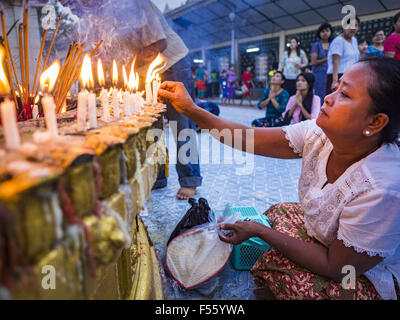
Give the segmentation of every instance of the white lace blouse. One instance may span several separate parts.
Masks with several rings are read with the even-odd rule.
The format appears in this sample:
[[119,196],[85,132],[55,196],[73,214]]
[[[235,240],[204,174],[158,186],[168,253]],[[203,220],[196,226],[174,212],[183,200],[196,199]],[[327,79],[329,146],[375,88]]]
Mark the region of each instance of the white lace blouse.
[[351,166],[332,184],[323,185],[327,182],[326,165],[332,149],[332,144],[321,129],[317,126],[315,120],[309,120],[282,128],[293,150],[302,156],[302,169],[298,187],[300,202],[305,214],[305,226],[309,235],[317,239],[327,247],[336,239],[342,240],[345,246],[354,248],[357,252],[366,252],[369,256],[379,255],[385,259],[364,274],[373,284],[383,299],[397,299],[392,274],[400,284],[400,151],[397,145],[387,144]]

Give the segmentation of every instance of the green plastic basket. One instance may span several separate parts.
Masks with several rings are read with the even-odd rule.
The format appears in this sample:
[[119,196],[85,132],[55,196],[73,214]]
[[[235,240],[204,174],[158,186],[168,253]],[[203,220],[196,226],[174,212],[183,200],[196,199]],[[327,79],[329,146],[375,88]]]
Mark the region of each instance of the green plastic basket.
[[[242,243],[238,245],[233,246],[232,251],[231,257],[230,257],[232,265],[236,270],[250,270],[256,261],[260,258],[262,254],[269,250],[271,246],[259,238],[257,237],[253,237]],[[234,215],[237,217],[237,220],[242,220],[249,219],[260,223],[270,228],[270,222],[267,216],[262,214],[257,208],[251,207],[234,207],[228,206],[223,213],[223,216],[228,217]]]

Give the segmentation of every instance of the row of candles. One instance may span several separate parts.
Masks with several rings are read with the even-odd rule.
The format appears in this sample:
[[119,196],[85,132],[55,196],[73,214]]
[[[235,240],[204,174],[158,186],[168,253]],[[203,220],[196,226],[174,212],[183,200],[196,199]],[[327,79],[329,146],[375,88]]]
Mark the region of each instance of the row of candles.
[[[125,66],[122,68],[125,88],[122,94],[122,116],[129,116],[140,113],[145,106],[157,103],[158,90],[160,86],[160,81],[159,72],[164,66],[165,61],[160,53],[150,65],[147,72],[145,88],[146,100],[142,99],[142,94],[138,91],[139,83],[139,76],[135,69],[135,57],[131,65],[129,77],[126,72]],[[97,119],[96,94],[93,92],[94,84],[91,59],[89,55],[85,55],[82,64],[80,76],[80,81],[82,88],[78,95],[77,116],[77,127],[78,131],[84,131],[89,128],[95,128],[98,126]],[[10,87],[3,68],[4,54],[4,49],[0,46],[0,94],[4,99],[0,106],[6,150],[18,150],[21,143],[16,121],[17,117],[14,102],[9,98],[10,92]],[[40,85],[43,92],[42,103],[45,118],[47,133],[50,138],[58,138],[58,132],[55,102],[51,94],[53,88],[60,70],[60,65],[58,61],[54,61],[52,65],[44,71],[40,77]],[[101,118],[103,122],[109,122],[112,120],[110,111],[112,107],[114,121],[121,117],[119,90],[117,86],[118,80],[118,68],[115,59],[113,62],[112,88],[106,89],[103,67],[100,58],[97,62],[97,68],[98,82],[101,87],[100,98],[102,110],[102,114]],[[111,105],[110,107],[109,92],[111,92]]]

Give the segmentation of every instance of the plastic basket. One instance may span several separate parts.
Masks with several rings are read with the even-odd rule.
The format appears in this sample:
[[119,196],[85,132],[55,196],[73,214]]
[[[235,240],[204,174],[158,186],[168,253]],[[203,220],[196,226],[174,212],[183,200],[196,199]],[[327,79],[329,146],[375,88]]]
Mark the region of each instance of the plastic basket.
[[[236,270],[250,270],[254,264],[260,257],[260,256],[271,248],[271,246],[259,238],[257,237],[253,237],[242,243],[238,245],[233,246],[232,251],[231,257],[230,257],[232,265]],[[270,227],[270,222],[267,216],[262,214],[257,208],[251,207],[234,207],[228,206],[225,210],[223,214],[225,216],[236,215],[237,219],[240,220],[250,219],[250,220],[258,222],[265,225],[265,226]]]

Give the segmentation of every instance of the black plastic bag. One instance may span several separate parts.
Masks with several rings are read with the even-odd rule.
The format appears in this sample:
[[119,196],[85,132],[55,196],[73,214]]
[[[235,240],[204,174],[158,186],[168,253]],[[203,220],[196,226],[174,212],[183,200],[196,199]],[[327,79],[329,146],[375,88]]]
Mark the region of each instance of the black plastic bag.
[[191,204],[191,207],[186,213],[177,225],[171,234],[169,239],[167,245],[169,244],[171,240],[180,234],[196,226],[211,222],[211,209],[208,204],[207,200],[203,198],[199,198],[198,203],[195,198],[191,198],[187,201]]

